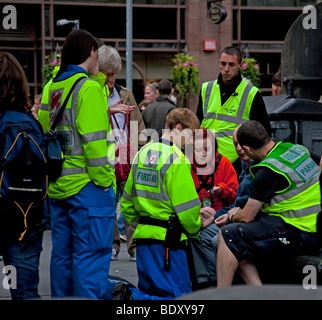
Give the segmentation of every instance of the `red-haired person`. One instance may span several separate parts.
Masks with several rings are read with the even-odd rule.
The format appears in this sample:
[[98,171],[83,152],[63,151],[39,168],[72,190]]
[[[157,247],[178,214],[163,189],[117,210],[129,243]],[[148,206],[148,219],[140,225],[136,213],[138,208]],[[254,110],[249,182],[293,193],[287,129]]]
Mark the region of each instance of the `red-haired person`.
[[[219,153],[216,139],[214,134],[209,130],[205,128],[201,128],[195,132],[194,147],[191,169],[192,175],[198,195],[202,205],[200,213],[204,212],[209,213],[214,217],[218,209],[229,206],[234,203],[236,196],[236,192],[239,186],[236,172],[230,161]],[[215,284],[216,280],[216,265],[215,252],[210,240],[219,233],[219,228],[214,222],[201,230],[199,238],[195,239],[191,239],[191,244],[194,263],[195,275],[194,283],[198,288]],[[201,221],[203,221],[203,217],[201,213]]]

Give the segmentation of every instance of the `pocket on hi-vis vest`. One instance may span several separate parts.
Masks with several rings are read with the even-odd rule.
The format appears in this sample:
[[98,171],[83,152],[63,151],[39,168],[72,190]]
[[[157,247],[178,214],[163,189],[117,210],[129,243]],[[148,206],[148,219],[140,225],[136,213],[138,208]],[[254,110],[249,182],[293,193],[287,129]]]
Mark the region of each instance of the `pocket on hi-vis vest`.
[[138,168],[136,173],[135,182],[138,184],[155,187],[158,187],[158,171],[156,170],[148,169]]

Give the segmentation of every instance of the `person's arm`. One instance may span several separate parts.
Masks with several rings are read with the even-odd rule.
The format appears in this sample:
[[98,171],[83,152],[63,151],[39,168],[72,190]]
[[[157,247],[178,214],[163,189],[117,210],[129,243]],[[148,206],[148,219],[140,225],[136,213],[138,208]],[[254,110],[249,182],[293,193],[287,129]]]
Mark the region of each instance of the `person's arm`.
[[104,101],[102,91],[97,82],[95,85],[89,85],[80,91],[79,104],[77,110],[76,127],[81,137],[82,141],[84,157],[85,157],[88,174],[91,180],[97,185],[105,188],[111,185],[111,169],[107,159],[108,147],[106,142],[109,122],[107,112],[107,105]]
[[[226,157],[222,157],[218,167],[217,172],[215,176],[216,183],[213,189],[214,189],[215,193],[215,197],[222,202],[224,206],[230,205],[234,202],[236,198],[236,194],[238,187],[238,181],[236,172],[233,167],[230,161]],[[219,188],[216,194],[216,188],[220,187]]]
[[230,222],[241,222],[248,223],[252,221],[253,221],[257,214],[260,210],[262,206],[263,202],[253,199],[249,198],[244,208],[243,209],[237,208],[239,207],[231,209],[228,213],[228,218]]
[[201,206],[200,202],[191,173],[191,167],[187,159],[182,156],[174,160],[174,162],[168,170],[164,178],[165,189],[167,193],[181,224],[190,236],[192,238],[198,237],[201,224],[201,220],[199,215]]
[[262,124],[266,130],[269,135],[271,136],[271,126],[266,107],[265,103],[260,92],[258,91],[255,96],[252,105],[250,113],[250,120],[256,120]]
[[[120,100],[116,102],[110,106],[109,107],[110,112],[111,114],[120,113],[126,114],[127,113],[128,105],[124,104],[123,105],[124,99],[120,99]],[[134,110],[135,106],[130,106],[130,112]]]
[[256,215],[260,210],[264,202],[269,203],[271,198],[272,198],[277,190],[284,190],[287,186],[288,182],[285,178],[273,171],[268,168],[264,167],[260,167],[255,174],[254,180],[252,182],[249,197],[243,209],[237,207],[230,210],[227,215],[228,219],[226,222],[249,222],[253,221]]

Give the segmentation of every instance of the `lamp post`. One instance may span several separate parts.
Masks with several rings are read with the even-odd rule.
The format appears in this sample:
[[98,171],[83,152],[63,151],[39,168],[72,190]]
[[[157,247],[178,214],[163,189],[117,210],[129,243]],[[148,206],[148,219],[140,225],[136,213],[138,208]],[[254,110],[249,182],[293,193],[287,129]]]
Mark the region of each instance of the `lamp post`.
[[132,49],[132,39],[133,25],[132,0],[126,0],[126,53],[126,87],[130,90],[132,91],[133,86],[132,65],[133,56]]
[[73,23],[74,25],[73,30],[75,29],[79,29],[80,25],[80,21],[78,20],[73,20],[61,19],[56,22],[57,27],[58,26],[61,26],[66,25],[70,23]]

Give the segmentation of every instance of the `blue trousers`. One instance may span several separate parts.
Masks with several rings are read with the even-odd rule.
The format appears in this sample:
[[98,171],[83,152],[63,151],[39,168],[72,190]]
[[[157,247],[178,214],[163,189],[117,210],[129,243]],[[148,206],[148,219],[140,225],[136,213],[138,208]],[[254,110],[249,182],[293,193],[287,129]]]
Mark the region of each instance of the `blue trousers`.
[[112,186],[105,192],[103,188],[95,186],[94,183],[88,183],[78,194],[63,200],[50,199],[51,211],[52,233],[52,250],[50,271],[51,281],[51,291],[52,297],[79,297],[93,299],[103,299],[108,283],[108,278],[112,249],[114,225],[115,208],[114,203],[114,191]]
[[163,244],[137,244],[137,268],[139,281],[138,282],[138,290],[135,288],[131,288],[132,293],[134,300],[143,300],[172,299],[191,292],[191,283],[186,251],[183,249],[170,249],[170,270],[164,270],[164,248]]

